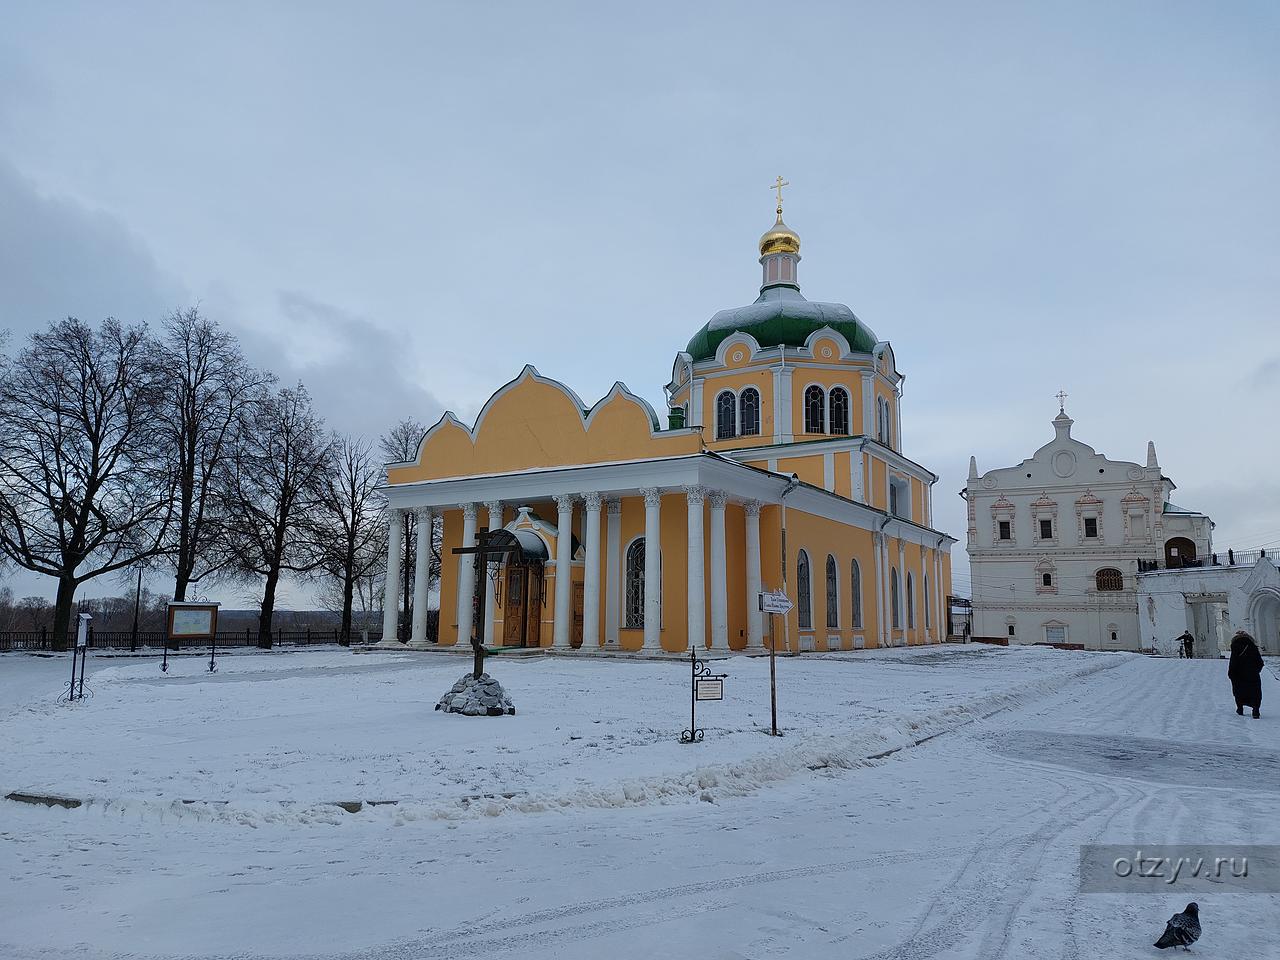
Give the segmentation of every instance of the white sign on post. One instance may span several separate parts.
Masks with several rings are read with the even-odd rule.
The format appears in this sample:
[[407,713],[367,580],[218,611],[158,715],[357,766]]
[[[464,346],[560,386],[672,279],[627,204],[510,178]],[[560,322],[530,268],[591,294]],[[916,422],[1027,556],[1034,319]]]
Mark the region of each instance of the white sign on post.
[[762,612],[773,614],[787,614],[795,604],[781,591],[772,592],[760,592],[759,597],[759,607]]
[[713,678],[700,678],[695,680],[695,698],[699,701],[716,701],[723,700],[723,678],[717,677]]
[[76,648],[87,648],[87,638],[88,626],[92,619],[90,614],[80,613],[76,639]]

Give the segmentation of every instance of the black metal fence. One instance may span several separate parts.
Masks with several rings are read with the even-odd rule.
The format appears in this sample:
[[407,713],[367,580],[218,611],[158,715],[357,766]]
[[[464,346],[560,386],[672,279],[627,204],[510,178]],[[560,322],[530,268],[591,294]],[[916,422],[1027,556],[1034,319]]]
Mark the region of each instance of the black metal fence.
[[1137,561],[1139,573],[1169,570],[1208,568],[1226,566],[1252,566],[1260,559],[1268,556],[1266,549],[1247,550],[1239,551],[1228,549],[1225,554],[1213,553],[1208,557],[1192,559],[1182,558],[1146,560],[1141,558]]
[[[163,649],[167,639],[163,631],[140,631],[135,635],[131,630],[115,631],[97,631],[90,627],[87,638],[87,648],[101,650],[149,651]],[[342,642],[339,629],[280,629],[271,631],[272,646],[297,646],[330,645]],[[0,651],[53,650],[53,634],[46,629],[36,631],[18,631],[0,632]],[[249,628],[243,631],[217,634],[216,646],[220,648],[241,648],[257,646],[257,629]],[[203,640],[168,639],[169,650],[194,649],[207,650],[210,642]],[[369,643],[381,640],[381,630],[367,633]],[[66,650],[75,646],[75,636],[74,631],[68,635]],[[351,638],[354,643],[364,643],[364,634],[358,633]]]
[[[140,651],[162,650],[166,644],[165,631],[95,630],[91,624],[88,630],[87,644],[90,649]],[[271,645],[288,647],[339,644],[344,643],[338,627],[279,628],[271,631]],[[53,631],[43,628],[38,630],[16,631],[0,631],[0,651],[44,651],[53,649]],[[241,648],[257,646],[257,627],[251,626],[241,630],[219,632],[216,642],[217,648]],[[353,629],[349,642],[354,644],[375,643],[382,639],[381,623],[374,629]],[[168,639],[169,650],[208,649],[209,643],[205,640]],[[438,635],[439,610],[428,610],[426,621],[426,637],[433,643]],[[403,623],[398,631],[402,640],[409,640],[409,624]],[[72,629],[63,649],[72,649],[75,643],[75,633]]]

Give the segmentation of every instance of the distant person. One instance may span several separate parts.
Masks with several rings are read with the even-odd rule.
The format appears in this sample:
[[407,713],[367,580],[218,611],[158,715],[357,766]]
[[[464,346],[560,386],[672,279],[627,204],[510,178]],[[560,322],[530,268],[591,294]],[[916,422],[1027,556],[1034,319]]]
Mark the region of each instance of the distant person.
[[1245,706],[1252,707],[1252,718],[1259,719],[1262,694],[1261,674],[1264,663],[1258,647],[1251,635],[1241,629],[1235,633],[1232,639],[1228,672],[1237,706],[1237,715],[1243,715]]
[[1185,631],[1178,639],[1180,643],[1180,657],[1189,659],[1194,657],[1194,637],[1189,631]]

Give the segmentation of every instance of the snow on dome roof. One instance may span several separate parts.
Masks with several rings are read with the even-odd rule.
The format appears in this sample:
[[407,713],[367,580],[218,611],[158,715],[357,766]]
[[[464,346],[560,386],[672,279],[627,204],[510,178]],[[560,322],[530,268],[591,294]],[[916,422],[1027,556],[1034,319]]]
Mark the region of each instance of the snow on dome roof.
[[751,304],[719,311],[690,341],[686,349],[695,362],[713,357],[719,344],[734,332],[750,333],[763,348],[782,345],[802,346],[811,332],[828,325],[842,334],[855,352],[871,353],[877,342],[877,336],[845,304],[808,301],[796,289],[785,287],[769,287]]

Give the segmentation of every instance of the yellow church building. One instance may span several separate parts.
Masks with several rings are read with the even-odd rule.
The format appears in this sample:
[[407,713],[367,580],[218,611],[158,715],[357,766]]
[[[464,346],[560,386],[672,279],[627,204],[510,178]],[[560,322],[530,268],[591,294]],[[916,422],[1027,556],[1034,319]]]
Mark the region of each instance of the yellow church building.
[[[426,648],[427,564],[434,522],[443,524],[438,644],[466,644],[482,628],[486,644],[581,651],[763,651],[771,641],[779,649],[827,651],[937,642],[945,638],[952,538],[932,527],[934,473],[903,455],[901,444],[902,377],[889,342],[881,340],[844,305],[806,300],[797,282],[801,238],[783,222],[780,186],[776,222],[759,240],[762,283],[755,303],[718,312],[674,358],[665,424],[647,402],[618,382],[604,398],[589,407],[570,388],[528,366],[487,401],[471,427],[448,412],[424,435],[415,461],[388,465],[385,491],[391,508],[383,646],[397,645],[401,511],[417,512],[416,590],[409,648]],[[498,563],[451,551],[475,544],[480,530],[509,530],[520,548]],[[770,629],[757,595],[782,588],[795,606]],[[488,588],[477,592],[477,572],[488,572]]]

